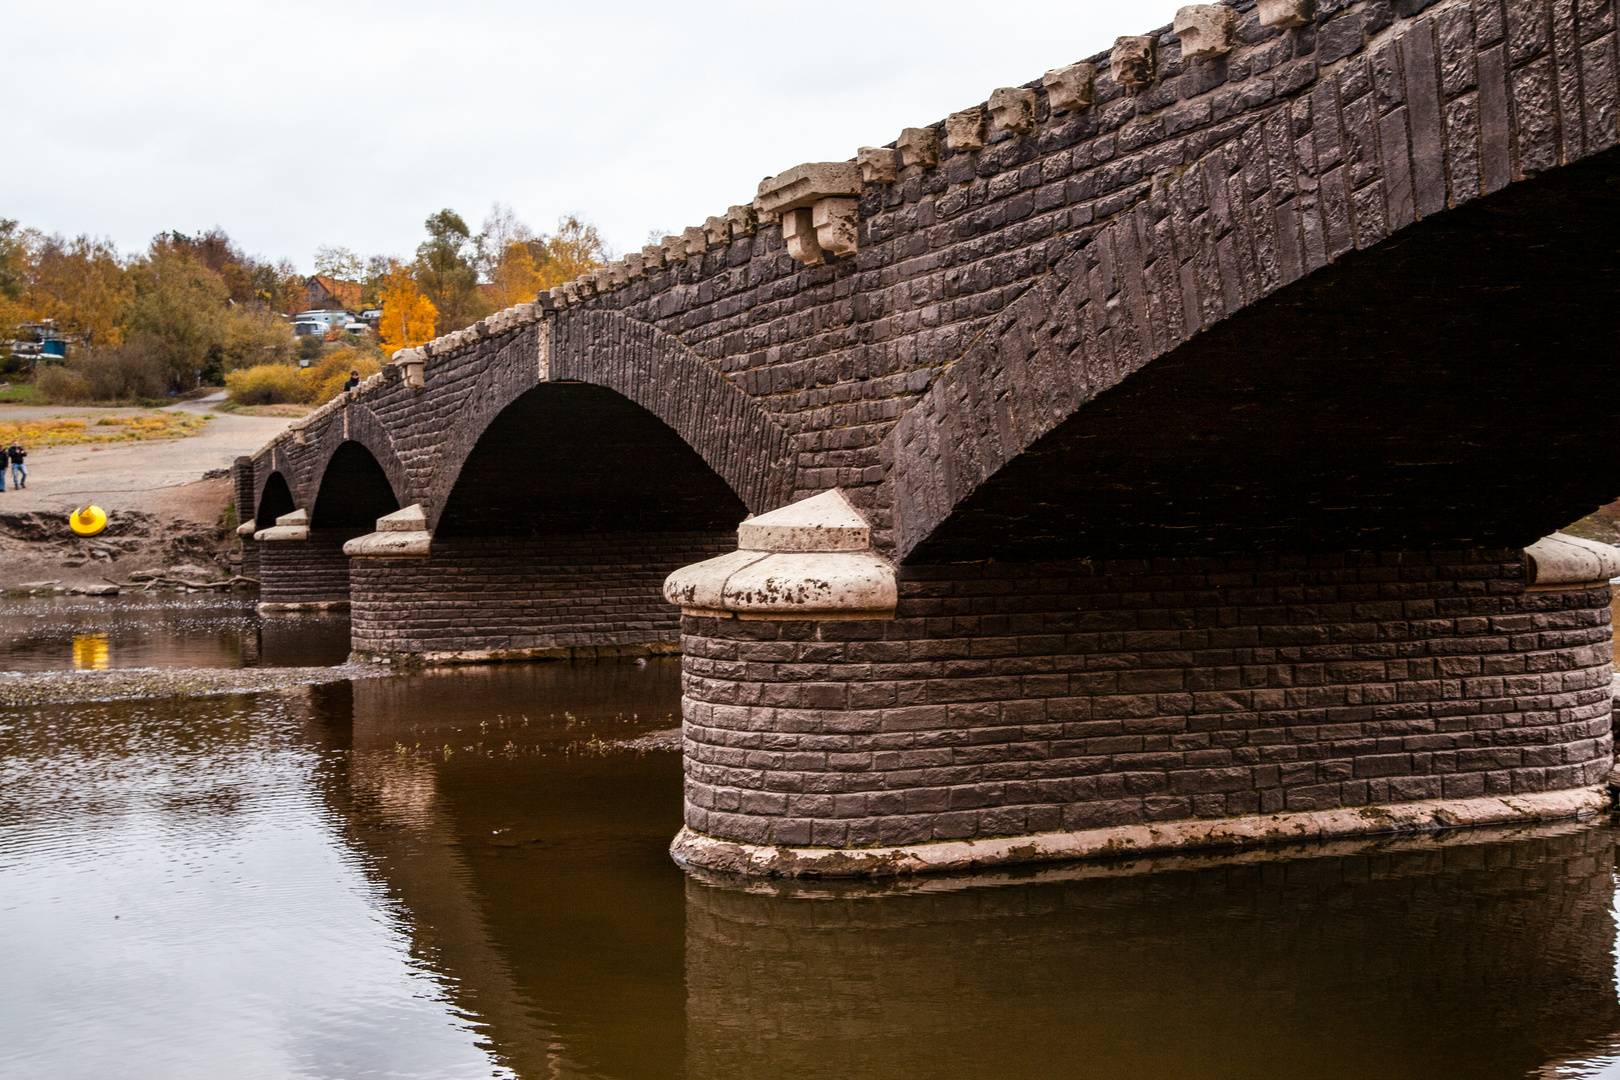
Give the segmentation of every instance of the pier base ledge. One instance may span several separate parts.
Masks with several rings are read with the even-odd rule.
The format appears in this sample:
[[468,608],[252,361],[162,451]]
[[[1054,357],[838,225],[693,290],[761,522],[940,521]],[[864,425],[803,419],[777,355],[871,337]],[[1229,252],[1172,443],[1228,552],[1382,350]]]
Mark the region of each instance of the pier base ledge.
[[1420,833],[1488,825],[1537,823],[1590,817],[1607,808],[1611,800],[1603,786],[1510,796],[1444,799],[1320,811],[1167,822],[977,840],[943,841],[886,847],[844,849],[756,845],[718,839],[683,827],[669,849],[673,859],[684,868],[756,877],[861,878],[951,872],[1012,865],[1113,858],[1196,849],[1249,847],[1350,837]]

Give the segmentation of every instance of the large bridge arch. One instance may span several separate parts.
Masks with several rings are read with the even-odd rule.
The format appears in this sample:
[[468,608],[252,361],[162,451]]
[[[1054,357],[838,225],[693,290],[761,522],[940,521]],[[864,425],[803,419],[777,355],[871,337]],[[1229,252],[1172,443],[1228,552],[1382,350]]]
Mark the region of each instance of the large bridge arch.
[[[674,435],[734,493],[747,512],[762,512],[788,502],[795,485],[794,458],[790,437],[753,398],[745,394],[677,338],[637,320],[613,312],[579,311],[563,313],[536,330],[505,350],[501,362],[490,365],[461,400],[455,423],[446,433],[425,495],[429,524],[436,529],[469,461],[488,433],[512,405],[532,394],[566,396],[570,384],[584,384],[608,392]],[[586,395],[600,403],[609,400],[601,395]],[[535,439],[546,438],[546,431],[536,430]]]
[[[1238,218],[1222,240],[1186,209],[1201,203],[1214,216],[1210,187],[1242,165],[1230,146],[1156,198],[1111,226],[1013,305],[897,426],[888,445],[897,557],[939,561],[1467,547],[1522,547],[1620,495],[1620,480],[1608,465],[1609,404],[1620,390],[1611,312],[1620,305],[1620,152],[1614,149],[1423,219],[1316,268],[1276,258],[1283,242],[1262,236],[1256,217]],[[1250,251],[1264,263],[1268,245],[1277,272],[1268,285],[1229,253]],[[1189,249],[1171,244],[1178,218],[1194,242]],[[1275,215],[1301,228],[1295,210]]]
[[393,481],[374,453],[361,441],[349,439],[338,444],[327,457],[319,474],[320,480],[310,508],[310,528],[316,530],[333,529],[371,531],[377,519],[400,509],[400,501]]

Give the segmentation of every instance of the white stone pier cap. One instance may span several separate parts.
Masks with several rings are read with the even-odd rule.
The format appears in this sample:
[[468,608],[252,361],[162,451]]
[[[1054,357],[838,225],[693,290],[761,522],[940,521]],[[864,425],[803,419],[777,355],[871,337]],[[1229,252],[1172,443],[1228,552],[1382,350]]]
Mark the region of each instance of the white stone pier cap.
[[413,505],[376,519],[376,532],[351,539],[344,544],[343,553],[352,558],[425,558],[431,555],[431,534],[428,530],[424,510],[420,504]]
[[894,567],[871,550],[870,527],[837,488],[741,523],[738,551],[677,570],[665,580],[664,595],[687,614],[752,619],[853,619],[892,618],[898,601]]
[[1620,550],[1611,545],[1584,539],[1560,532],[1555,532],[1524,549],[1526,558],[1526,587],[1531,590],[1580,588],[1607,582],[1620,575]]
[[309,525],[308,510],[300,509],[277,517],[274,526],[254,533],[254,540],[261,542],[273,542],[304,541],[308,539]]

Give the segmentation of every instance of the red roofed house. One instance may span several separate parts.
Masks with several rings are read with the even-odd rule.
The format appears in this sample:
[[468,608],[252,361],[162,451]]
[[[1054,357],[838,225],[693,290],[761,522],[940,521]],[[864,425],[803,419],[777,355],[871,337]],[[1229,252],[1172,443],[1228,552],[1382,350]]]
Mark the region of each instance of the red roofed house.
[[360,282],[345,281],[325,276],[312,276],[306,280],[305,307],[309,310],[356,310],[360,308],[363,288]]

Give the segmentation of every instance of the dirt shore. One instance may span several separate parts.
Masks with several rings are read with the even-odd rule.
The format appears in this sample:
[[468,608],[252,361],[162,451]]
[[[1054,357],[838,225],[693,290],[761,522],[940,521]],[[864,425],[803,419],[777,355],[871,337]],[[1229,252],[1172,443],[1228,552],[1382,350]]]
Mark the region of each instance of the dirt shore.
[[[64,446],[29,450],[27,487],[19,490],[9,484],[0,498],[0,589],[12,589],[29,582],[58,581],[64,586],[100,585],[125,579],[131,571],[164,568],[177,564],[219,566],[215,557],[229,548],[235,537],[221,527],[221,514],[232,499],[228,470],[236,457],[256,451],[288,425],[292,418],[214,414],[199,434],[180,439]],[[110,413],[129,414],[143,410],[51,407],[0,406],[0,419],[38,419],[57,416],[97,419]],[[94,502],[110,514],[107,532],[89,540],[73,537],[66,518],[75,509]],[[205,414],[223,398],[219,396],[178,404],[174,408]]]

